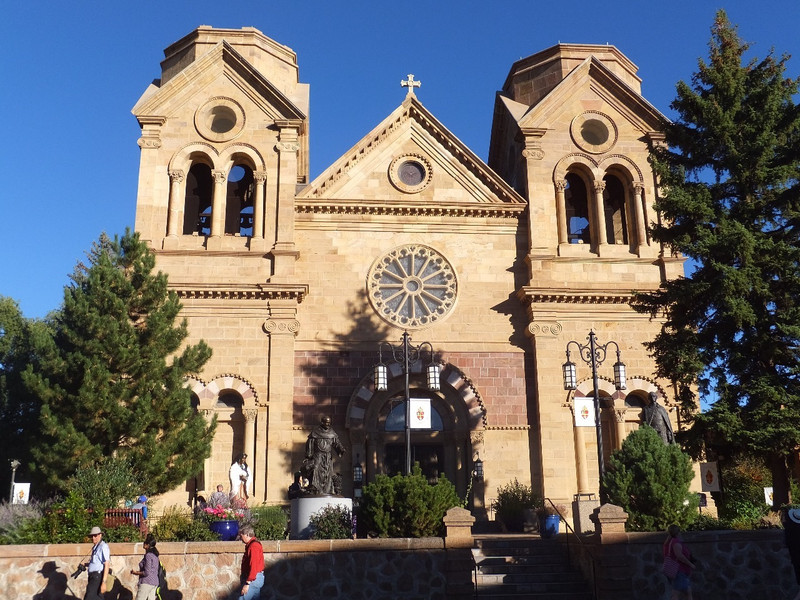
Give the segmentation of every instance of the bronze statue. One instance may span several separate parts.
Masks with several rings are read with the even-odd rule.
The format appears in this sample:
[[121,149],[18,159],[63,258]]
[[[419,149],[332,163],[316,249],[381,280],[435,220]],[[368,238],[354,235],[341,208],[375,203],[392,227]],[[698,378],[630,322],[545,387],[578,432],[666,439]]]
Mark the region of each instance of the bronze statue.
[[658,404],[658,395],[654,392],[650,392],[644,403],[643,418],[643,423],[653,428],[661,437],[665,444],[671,444],[675,442],[672,426],[667,411],[662,405]]
[[331,417],[323,416],[320,421],[320,425],[314,428],[308,437],[306,445],[306,457],[303,463],[303,474],[308,480],[307,492],[311,494],[329,495],[337,493],[335,482],[335,474],[333,468],[333,453],[336,452],[338,456],[342,456],[345,451],[337,435],[331,427]]

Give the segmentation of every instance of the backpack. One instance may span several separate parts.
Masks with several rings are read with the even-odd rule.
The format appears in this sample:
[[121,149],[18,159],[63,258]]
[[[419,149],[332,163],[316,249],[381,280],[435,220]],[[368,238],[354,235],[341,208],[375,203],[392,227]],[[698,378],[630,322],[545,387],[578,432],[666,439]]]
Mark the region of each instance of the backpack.
[[166,577],[166,571],[161,561],[159,561],[158,576],[158,585],[156,591],[156,596],[157,600],[166,600],[167,596],[168,588]]

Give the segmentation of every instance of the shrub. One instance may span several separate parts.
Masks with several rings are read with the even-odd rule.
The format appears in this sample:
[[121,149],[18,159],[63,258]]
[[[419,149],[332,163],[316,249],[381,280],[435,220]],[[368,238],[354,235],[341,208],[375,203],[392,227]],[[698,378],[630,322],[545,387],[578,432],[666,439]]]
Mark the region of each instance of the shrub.
[[509,531],[522,531],[524,523],[524,509],[534,509],[538,506],[542,506],[542,499],[532,491],[531,487],[521,483],[516,478],[511,482],[498,488],[495,503],[495,511],[496,519],[500,520]]
[[108,458],[92,466],[79,468],[70,480],[70,488],[84,498],[87,507],[101,512],[109,508],[117,507],[122,500],[140,495],[140,485],[128,461],[114,458]]
[[688,526],[687,530],[692,531],[723,530],[732,529],[730,521],[722,518],[716,518],[712,516],[704,514],[700,514],[691,525]]
[[662,531],[674,523],[685,529],[697,518],[698,494],[688,492],[693,476],[693,471],[690,459],[677,444],[665,444],[657,432],[649,426],[644,426],[630,433],[619,450],[613,452],[603,480],[603,485],[609,502],[621,506],[629,515],[627,529],[635,531]]
[[211,541],[218,540],[219,536],[211,531],[206,520],[201,518],[196,519],[188,507],[176,506],[166,507],[166,509],[153,528],[153,533],[159,541]]
[[0,503],[0,544],[17,544],[36,543],[31,541],[31,533],[43,516],[51,503],[33,500],[28,504],[13,504],[5,502]]
[[448,509],[460,505],[460,499],[456,493],[455,488],[444,476],[440,476],[435,485],[430,485],[422,473],[419,465],[415,464],[411,475],[406,476],[398,474],[392,477],[378,475],[375,481],[364,486],[361,513],[364,518],[367,528],[382,537],[421,537],[438,536],[444,533],[443,517]]
[[310,525],[313,531],[312,539],[348,539],[352,537],[352,516],[351,512],[347,507],[336,505],[328,505],[309,517]]
[[142,541],[141,531],[140,528],[132,524],[123,524],[112,528],[105,529],[104,532],[103,539],[107,542],[132,542],[134,543]]
[[285,540],[288,520],[285,510],[279,506],[272,506],[262,505],[250,509],[250,517],[247,523],[253,526],[254,532],[256,537],[261,540]]
[[749,529],[755,527],[768,512],[770,507],[766,503],[764,497],[764,488],[772,485],[771,473],[764,463],[763,458],[741,456],[720,463],[721,479],[723,487],[723,493],[713,492],[719,515],[735,524],[737,529]]

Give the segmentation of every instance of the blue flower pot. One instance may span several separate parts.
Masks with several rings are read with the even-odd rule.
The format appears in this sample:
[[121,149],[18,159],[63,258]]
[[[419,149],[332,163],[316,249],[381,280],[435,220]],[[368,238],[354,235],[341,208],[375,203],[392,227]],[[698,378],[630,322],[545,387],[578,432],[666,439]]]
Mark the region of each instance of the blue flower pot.
[[213,521],[208,524],[211,531],[220,535],[220,541],[234,541],[238,537],[239,531],[239,524],[238,520],[225,520],[221,521]]
[[540,536],[543,538],[551,538],[559,533],[559,529],[560,517],[557,515],[546,515],[540,519]]

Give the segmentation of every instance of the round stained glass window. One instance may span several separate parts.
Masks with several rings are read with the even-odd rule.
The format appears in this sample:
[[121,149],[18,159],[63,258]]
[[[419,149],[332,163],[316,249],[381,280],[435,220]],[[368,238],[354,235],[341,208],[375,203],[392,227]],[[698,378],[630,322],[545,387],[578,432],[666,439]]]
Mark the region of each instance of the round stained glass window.
[[425,327],[449,313],[453,307],[457,296],[457,281],[455,273],[449,262],[434,249],[423,245],[409,245],[394,249],[375,262],[369,272],[367,283],[369,300],[380,317],[389,322],[405,329],[412,329]]
[[389,170],[389,178],[392,184],[399,190],[404,193],[413,194],[417,193],[425,189],[430,183],[432,179],[432,167],[430,162],[421,155],[414,154],[412,155],[405,155],[395,158],[390,165]]
[[587,111],[574,118],[571,124],[571,135],[576,145],[584,151],[594,154],[599,154],[607,152],[616,144],[618,132],[614,122],[606,115],[598,111]]

